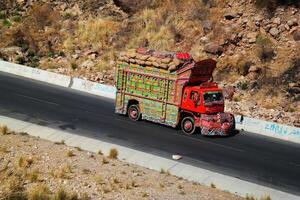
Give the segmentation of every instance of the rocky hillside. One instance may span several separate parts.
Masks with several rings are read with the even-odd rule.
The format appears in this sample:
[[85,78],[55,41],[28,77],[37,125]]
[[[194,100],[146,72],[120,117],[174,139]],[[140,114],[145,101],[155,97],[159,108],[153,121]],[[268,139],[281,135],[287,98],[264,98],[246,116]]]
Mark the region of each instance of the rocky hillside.
[[149,0],[89,0],[83,1],[67,0],[49,1],[5,0],[0,2],[0,58],[13,62],[24,64],[52,71],[76,76],[103,83],[113,84],[114,62],[117,53],[130,48],[145,47],[161,50],[179,51],[190,52],[196,60],[209,57],[217,59],[218,67],[215,73],[215,78],[225,89],[228,100],[227,110],[255,117],[293,125],[300,127],[300,23],[299,0],[284,1],[280,0],[243,0],[239,1],[229,0],[165,0],[161,1]]

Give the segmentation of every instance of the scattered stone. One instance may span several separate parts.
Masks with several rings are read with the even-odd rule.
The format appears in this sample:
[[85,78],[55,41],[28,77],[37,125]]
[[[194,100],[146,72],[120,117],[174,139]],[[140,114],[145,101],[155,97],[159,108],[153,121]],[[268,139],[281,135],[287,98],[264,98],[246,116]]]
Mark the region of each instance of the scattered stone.
[[255,43],[256,42],[257,36],[258,34],[255,32],[251,32],[253,33],[249,33],[247,34],[248,42],[248,43],[252,44],[250,43]]
[[80,66],[81,68],[85,68],[90,69],[95,66],[95,63],[94,62],[90,60],[87,60],[83,62]]
[[12,47],[2,48],[0,50],[1,53],[4,54],[9,55],[16,54],[20,54],[21,52],[21,47],[13,46]]
[[224,98],[230,100],[231,101],[233,97],[235,92],[235,88],[232,86],[228,86],[224,88],[223,87],[223,92]]
[[182,159],[182,156],[178,155],[172,155],[172,159],[174,160],[178,160]]
[[284,26],[286,30],[290,30],[290,26],[287,24],[284,25]]
[[203,30],[206,34],[207,33],[211,31],[213,27],[212,28],[212,24],[209,20],[205,20],[202,24],[203,28]]
[[222,54],[223,52],[223,47],[217,44],[218,43],[211,42],[207,44],[204,46],[204,51],[208,53],[215,54]]
[[284,24],[281,24],[278,28],[280,32],[282,32],[286,30],[286,29]]
[[205,36],[204,36],[200,38],[200,42],[204,44],[210,43],[209,42],[209,38]]
[[237,17],[237,14],[233,12],[229,12],[231,11],[228,12],[224,14],[224,18],[227,20],[231,20]]
[[273,37],[278,37],[278,36],[280,32],[278,29],[279,28],[271,28],[269,32]]
[[273,19],[273,23],[279,25],[281,24],[281,19],[278,17],[277,17]]
[[261,69],[256,66],[252,65],[252,67],[251,65],[248,71],[249,73],[252,72],[259,72],[260,70]]

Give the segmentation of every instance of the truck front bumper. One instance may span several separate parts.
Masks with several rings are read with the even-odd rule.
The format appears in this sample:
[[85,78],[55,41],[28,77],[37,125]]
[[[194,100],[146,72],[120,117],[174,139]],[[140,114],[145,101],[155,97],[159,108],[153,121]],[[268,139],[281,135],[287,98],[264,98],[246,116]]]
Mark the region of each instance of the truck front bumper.
[[229,113],[218,113],[220,114],[212,115],[205,115],[201,116],[200,123],[199,127],[201,128],[201,133],[202,135],[211,136],[227,136],[231,134],[235,129],[235,120],[233,115]]

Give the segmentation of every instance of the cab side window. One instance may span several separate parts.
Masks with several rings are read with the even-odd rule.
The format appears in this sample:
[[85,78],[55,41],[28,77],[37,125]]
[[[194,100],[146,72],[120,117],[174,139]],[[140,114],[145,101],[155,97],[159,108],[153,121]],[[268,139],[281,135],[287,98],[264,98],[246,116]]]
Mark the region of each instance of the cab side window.
[[199,97],[199,96],[198,92],[194,91],[193,90],[190,94],[190,99],[194,101],[198,99]]
[[184,100],[186,100],[187,96],[187,92],[185,92],[184,95]]

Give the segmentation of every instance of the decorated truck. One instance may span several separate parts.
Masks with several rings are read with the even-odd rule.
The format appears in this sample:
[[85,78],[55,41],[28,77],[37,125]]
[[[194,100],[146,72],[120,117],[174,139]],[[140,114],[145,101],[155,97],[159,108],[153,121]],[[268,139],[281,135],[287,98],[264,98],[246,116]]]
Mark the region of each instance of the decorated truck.
[[178,127],[182,129],[184,133],[190,135],[199,130],[202,135],[213,135],[228,136],[235,128],[235,123],[233,114],[224,112],[224,101],[222,91],[215,82],[213,82],[212,74],[216,66],[216,61],[212,59],[207,59],[196,62],[188,53],[165,52],[161,52],[145,49],[138,49],[133,51],[122,53],[118,59],[116,69],[116,85],[117,91],[115,103],[115,112],[121,114],[127,115],[132,120],[137,121],[141,119],[146,120],[173,127]]

